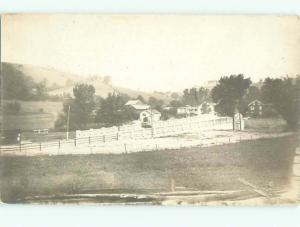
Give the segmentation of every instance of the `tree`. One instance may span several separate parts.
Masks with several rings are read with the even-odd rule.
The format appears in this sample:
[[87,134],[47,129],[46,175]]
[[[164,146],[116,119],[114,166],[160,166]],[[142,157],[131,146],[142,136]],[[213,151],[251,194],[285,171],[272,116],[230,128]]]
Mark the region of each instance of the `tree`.
[[3,98],[8,100],[12,99],[25,100],[44,100],[48,98],[47,89],[47,80],[45,79],[40,82],[35,82],[31,77],[26,75],[22,70],[22,69],[14,65],[7,63],[2,63],[3,68],[2,72],[3,78]]
[[176,100],[179,99],[180,96],[179,95],[177,92],[172,92],[170,96],[171,96],[171,98]]
[[73,89],[74,100],[71,107],[72,108],[71,112],[71,116],[73,116],[73,120],[75,120],[80,128],[85,127],[88,123],[92,121],[92,113],[95,105],[94,101],[95,89],[92,85],[84,84],[77,84]]
[[216,111],[222,115],[233,116],[236,110],[240,110],[241,105],[240,104],[242,99],[246,93],[247,89],[251,86],[251,82],[250,78],[246,78],[241,74],[238,75],[232,75],[228,77],[227,76],[223,77],[220,79],[218,84],[212,89],[211,93],[213,101],[216,103]]
[[140,100],[142,103],[146,103],[146,102],[143,96],[139,95],[138,95],[136,99]]
[[210,102],[211,100],[210,92],[209,89],[202,87],[201,86],[198,90],[197,99],[197,104],[199,105],[204,102]]
[[201,87],[198,89],[194,87],[194,88],[189,89],[185,89],[183,92],[182,102],[186,105],[197,106],[206,101],[210,101],[210,93],[208,89],[203,87]]
[[262,88],[262,96],[264,102],[272,104],[273,108],[286,120],[288,128],[292,130],[297,130],[299,125],[299,105],[300,83],[300,77],[294,79],[286,77],[282,79],[277,79],[265,78]]
[[6,63],[2,63],[3,95],[4,100],[5,99],[9,99],[30,100],[32,97],[32,92],[35,86],[35,84],[31,78],[31,77],[26,76],[20,69],[15,66],[11,64]]
[[10,102],[4,105],[4,113],[7,114],[19,114],[21,110],[21,104],[19,102],[15,101],[14,102]]
[[180,101],[176,100],[172,100],[169,104],[171,107],[176,108],[183,106],[183,103]]
[[250,86],[242,100],[240,101],[239,105],[239,109],[242,114],[246,114],[246,113],[248,110],[248,104],[253,101],[255,100],[259,100],[262,101],[261,92],[259,88],[253,85],[251,86]]
[[156,109],[161,112],[162,110],[162,106],[164,105],[164,101],[160,99],[158,99],[154,97],[150,97],[148,101],[148,104],[152,107],[150,108]]
[[[67,123],[68,111],[69,113],[69,129],[85,129],[88,123],[91,123],[93,120],[93,115],[92,115],[95,105],[94,99],[95,89],[92,85],[84,84],[77,84],[73,89],[74,98],[70,98],[65,101],[63,109],[63,114],[61,114],[57,120],[56,124],[55,124],[57,128],[65,128]],[[69,111],[70,108],[70,113]]]
[[48,98],[47,91],[47,83],[48,83],[47,79],[45,79],[35,85],[36,95],[35,93],[36,99],[37,100],[43,100]]
[[107,126],[118,126],[124,123],[132,120],[136,117],[134,112],[133,111],[130,107],[125,106],[125,104],[128,100],[129,99],[127,95],[123,95],[114,93],[113,94],[109,93],[107,98],[105,99],[100,100],[100,105],[99,103],[100,108],[97,112],[96,114],[95,121],[97,123],[101,123]]

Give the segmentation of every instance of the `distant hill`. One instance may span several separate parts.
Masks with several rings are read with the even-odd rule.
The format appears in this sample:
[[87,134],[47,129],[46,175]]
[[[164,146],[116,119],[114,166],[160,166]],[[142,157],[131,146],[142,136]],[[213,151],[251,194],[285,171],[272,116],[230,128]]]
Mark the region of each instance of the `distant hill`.
[[84,83],[91,84],[95,87],[96,95],[103,97],[107,97],[108,93],[117,92],[123,93],[135,99],[139,94],[140,95],[147,99],[152,96],[153,97],[164,100],[169,101],[170,99],[169,95],[162,93],[157,93],[144,92],[127,88],[116,86],[109,82],[105,81],[105,77],[97,76],[91,76],[91,77],[62,72],[58,70],[51,68],[40,67],[31,65],[25,65],[21,64],[9,63],[6,62],[2,64],[3,69],[8,66],[12,67],[21,72],[25,75],[30,77],[36,82],[40,82],[47,79],[47,85],[49,90],[47,94],[54,95],[61,95],[64,93],[68,93],[72,95],[72,89],[76,83]]

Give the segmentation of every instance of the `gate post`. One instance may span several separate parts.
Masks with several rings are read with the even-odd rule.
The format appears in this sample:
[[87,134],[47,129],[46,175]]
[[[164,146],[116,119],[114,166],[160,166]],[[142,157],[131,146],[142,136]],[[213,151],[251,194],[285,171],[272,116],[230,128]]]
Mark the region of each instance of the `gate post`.
[[242,131],[244,130],[244,122],[243,115],[238,112],[234,115],[233,120],[233,130],[237,130]]

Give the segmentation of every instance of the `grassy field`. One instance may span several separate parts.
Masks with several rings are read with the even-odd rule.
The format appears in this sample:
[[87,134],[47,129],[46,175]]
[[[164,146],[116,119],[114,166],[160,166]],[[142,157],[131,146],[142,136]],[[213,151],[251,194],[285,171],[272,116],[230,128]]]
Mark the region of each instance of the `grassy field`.
[[[20,103],[21,108],[20,113],[16,114],[3,114],[3,129],[20,129],[25,130],[42,129],[46,129],[53,128],[58,115],[62,111],[63,107],[62,102],[38,101],[26,101],[14,100]],[[10,103],[14,101],[4,100],[4,104]]]
[[11,103],[15,101],[19,103],[20,103],[21,109],[21,111],[20,109],[21,114],[28,113],[41,113],[41,112],[45,113],[49,113],[55,115],[58,113],[63,111],[63,106],[62,102],[44,101],[32,101],[10,100],[3,100],[4,104]]
[[252,118],[245,120],[245,129],[247,130],[264,131],[271,132],[275,132],[282,131],[286,129],[286,123],[282,118],[278,117],[279,118]]
[[[9,203],[27,202],[23,199],[28,196],[41,196],[54,195],[59,196],[68,194],[83,193],[136,193],[167,192],[171,190],[171,181],[174,181],[176,187],[184,188],[186,190],[241,190],[248,187],[239,182],[237,178],[242,178],[261,188],[271,189],[274,193],[288,185],[292,169],[292,164],[297,144],[297,135],[272,139],[264,139],[249,141],[233,144],[203,148],[191,148],[179,150],[171,150],[122,154],[109,154],[50,156],[22,157],[1,157],[1,191],[2,201]],[[96,202],[114,202],[103,199]]]
[[7,130],[12,129],[20,129],[23,131],[27,130],[32,131],[34,130],[32,129],[46,129],[53,128],[56,118],[54,115],[46,113],[33,113],[35,114],[19,115],[3,115],[3,128]]

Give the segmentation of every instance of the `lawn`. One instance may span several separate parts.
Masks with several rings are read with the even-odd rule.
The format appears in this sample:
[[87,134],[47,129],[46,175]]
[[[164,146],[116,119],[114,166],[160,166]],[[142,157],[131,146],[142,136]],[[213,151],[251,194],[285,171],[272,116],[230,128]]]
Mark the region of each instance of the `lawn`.
[[248,188],[237,180],[242,178],[261,188],[270,188],[275,192],[280,190],[289,184],[289,178],[291,174],[293,158],[297,144],[297,135],[278,138],[244,141],[240,143],[202,148],[189,148],[178,150],[172,150],[132,153],[128,154],[106,154],[51,156],[19,157],[1,157],[1,191],[2,201],[9,203],[27,202],[23,198],[30,196],[45,195],[61,195],[79,193],[136,193],[167,192],[171,190],[171,181],[175,182],[175,187],[187,190],[238,190]]
[[245,120],[245,129],[249,130],[269,132],[275,132],[282,131],[286,129],[286,121],[283,119],[279,117],[275,118],[250,118]]

